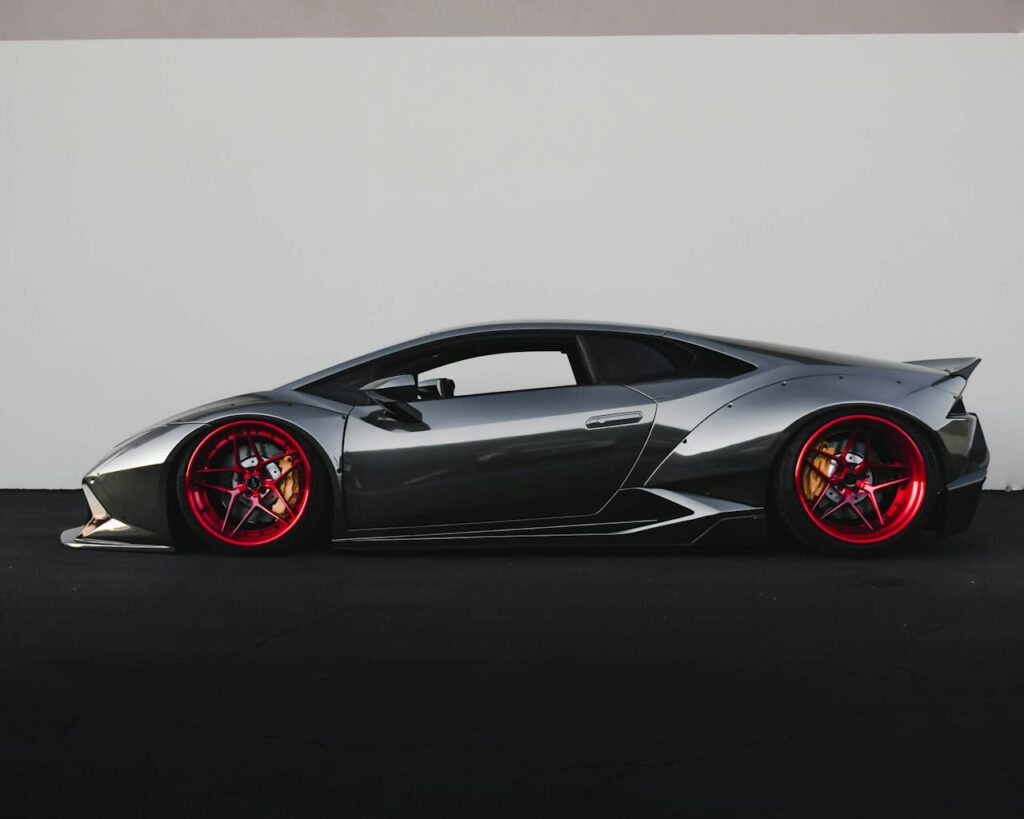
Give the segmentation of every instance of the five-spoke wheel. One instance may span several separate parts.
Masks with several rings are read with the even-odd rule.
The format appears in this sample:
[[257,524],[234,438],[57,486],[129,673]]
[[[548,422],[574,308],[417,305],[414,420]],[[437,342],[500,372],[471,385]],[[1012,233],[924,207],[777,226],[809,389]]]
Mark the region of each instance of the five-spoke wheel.
[[252,550],[264,551],[299,538],[314,503],[316,472],[306,451],[294,435],[280,426],[264,420],[236,420],[216,427],[196,444],[189,457],[183,459],[178,482],[179,498],[184,516],[198,536],[208,543],[235,551]]
[[880,413],[844,414],[818,423],[798,435],[784,458],[775,486],[776,505],[785,523],[801,540],[815,547],[846,553],[861,553],[887,547],[898,537],[911,531],[924,517],[935,470],[935,457],[928,442],[914,429]]

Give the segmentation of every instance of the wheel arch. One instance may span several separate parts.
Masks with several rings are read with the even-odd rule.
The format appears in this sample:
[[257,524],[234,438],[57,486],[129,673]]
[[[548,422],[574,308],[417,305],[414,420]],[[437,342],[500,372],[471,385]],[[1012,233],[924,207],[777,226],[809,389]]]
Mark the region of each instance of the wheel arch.
[[324,520],[319,522],[327,527],[332,523],[336,510],[342,506],[341,482],[334,478],[335,468],[329,455],[314,433],[293,421],[271,413],[247,412],[220,416],[199,425],[176,445],[165,461],[161,478],[162,490],[170,533],[176,545],[189,535],[178,500],[176,480],[181,463],[193,450],[197,443],[217,427],[241,421],[263,421],[277,424],[307,447],[322,476],[330,487],[330,502],[321,513]]
[[694,425],[644,482],[645,486],[676,488],[754,505],[764,505],[770,496],[773,469],[797,429],[819,417],[836,412],[877,412],[886,414],[923,432],[925,438],[940,457],[945,450],[935,424],[949,409],[942,405],[949,395],[921,389],[917,383],[907,383],[897,374],[853,371],[792,377],[760,386],[721,405]]
[[[906,424],[921,434],[932,448],[940,469],[944,469],[942,454],[943,450],[941,439],[937,431],[931,428],[924,420],[902,408],[875,402],[844,402],[827,407],[818,408],[809,412],[789,425],[779,436],[772,446],[769,468],[765,471],[765,498],[772,497],[775,482],[782,460],[791,444],[797,441],[797,435],[803,429],[817,423],[823,423],[827,418],[845,413],[852,414],[867,414],[876,413],[883,417],[887,416]],[[935,506],[926,524],[929,528],[940,510]],[[934,494],[940,494],[943,488],[941,485],[930,490]],[[775,515],[769,504],[766,509],[769,515]],[[940,479],[946,477],[940,474]]]
[[817,408],[807,413],[790,424],[781,432],[770,451],[770,467],[774,469],[783,455],[788,444],[792,442],[799,430],[812,423],[838,413],[862,414],[874,412],[884,415],[893,416],[909,424],[924,435],[937,454],[941,453],[941,440],[937,431],[933,430],[924,420],[902,408],[875,402],[843,402],[831,406]]

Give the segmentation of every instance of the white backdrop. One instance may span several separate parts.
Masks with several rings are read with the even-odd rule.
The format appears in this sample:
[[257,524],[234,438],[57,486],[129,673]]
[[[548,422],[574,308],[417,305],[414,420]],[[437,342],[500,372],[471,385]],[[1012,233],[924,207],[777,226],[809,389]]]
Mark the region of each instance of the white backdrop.
[[1024,485],[1021,298],[1024,263],[1024,40],[1014,35],[905,36],[152,41],[0,43],[0,428],[3,440],[2,487],[70,487],[112,444],[148,423],[203,401],[280,383],[382,345],[448,325],[488,319],[535,317],[616,320],[802,344],[898,359],[977,354],[985,358],[966,395],[968,407],[981,413],[994,453],[988,488]]

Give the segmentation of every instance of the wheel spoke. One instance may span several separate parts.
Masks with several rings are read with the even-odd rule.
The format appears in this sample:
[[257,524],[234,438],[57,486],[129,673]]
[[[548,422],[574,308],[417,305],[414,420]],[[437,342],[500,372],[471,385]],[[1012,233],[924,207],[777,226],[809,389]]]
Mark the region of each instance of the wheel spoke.
[[235,494],[236,490],[222,486],[198,481],[193,481],[193,485],[205,489],[218,491],[229,494]]
[[298,453],[294,450],[286,450],[285,452],[267,457],[261,457],[260,467],[271,462],[275,462],[286,457],[293,457]]
[[258,464],[262,457],[258,449],[257,449],[251,433],[247,431],[246,435],[246,439],[250,449],[250,457],[256,456]]
[[880,527],[885,525],[884,518],[874,493],[874,490],[866,486],[865,487],[865,491],[878,518]]
[[840,458],[840,462],[845,462],[848,455],[856,439],[856,429],[852,429],[845,443]]
[[284,519],[279,516],[275,513],[269,508],[263,505],[260,499],[254,498],[254,502],[257,507],[262,511],[269,515],[279,522],[284,523]]
[[275,493],[277,497],[282,503],[290,516],[294,516],[293,510],[276,485],[273,482],[269,484],[271,490]]
[[812,512],[816,511],[821,502],[827,495],[830,487],[828,485],[822,489],[822,491],[811,508]]
[[844,495],[841,501],[819,517],[819,520],[825,520],[837,510],[846,506],[850,505],[850,500],[848,495]]
[[235,492],[230,499],[220,528],[223,533],[230,518],[230,517],[235,501],[240,493]]
[[221,473],[228,472],[235,473],[244,471],[242,467],[212,467],[195,470],[197,474],[202,474]]
[[833,453],[831,453],[818,449],[813,449],[812,452],[813,454],[828,458],[834,461],[838,461],[840,458]]
[[[883,490],[892,486],[904,483],[910,480],[909,475],[880,484],[870,486],[871,493]],[[866,485],[865,488],[869,488]]]
[[255,503],[249,507],[249,508],[241,518],[231,533],[232,536],[236,535],[243,525],[248,519],[252,513],[257,507]]
[[852,502],[849,505],[868,529],[869,531],[873,531],[873,527],[864,515],[860,510],[856,503]]

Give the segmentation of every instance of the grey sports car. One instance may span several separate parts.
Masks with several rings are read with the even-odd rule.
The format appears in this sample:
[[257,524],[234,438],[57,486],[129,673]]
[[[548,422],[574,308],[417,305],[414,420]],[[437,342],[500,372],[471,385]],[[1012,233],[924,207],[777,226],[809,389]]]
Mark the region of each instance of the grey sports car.
[[317,539],[366,545],[464,539],[544,538],[544,542],[642,535],[687,545],[728,521],[766,521],[812,548],[847,554],[875,553],[922,530],[961,532],[973,518],[988,464],[988,452],[977,416],[966,411],[961,395],[979,358],[957,358],[898,363],[645,327],[584,323],[524,322],[475,326],[435,333],[358,358],[279,387],[211,403],[158,423],[118,445],[82,481],[92,520],[62,533],[62,542],[71,547],[168,550],[188,539],[239,554],[265,553]]

